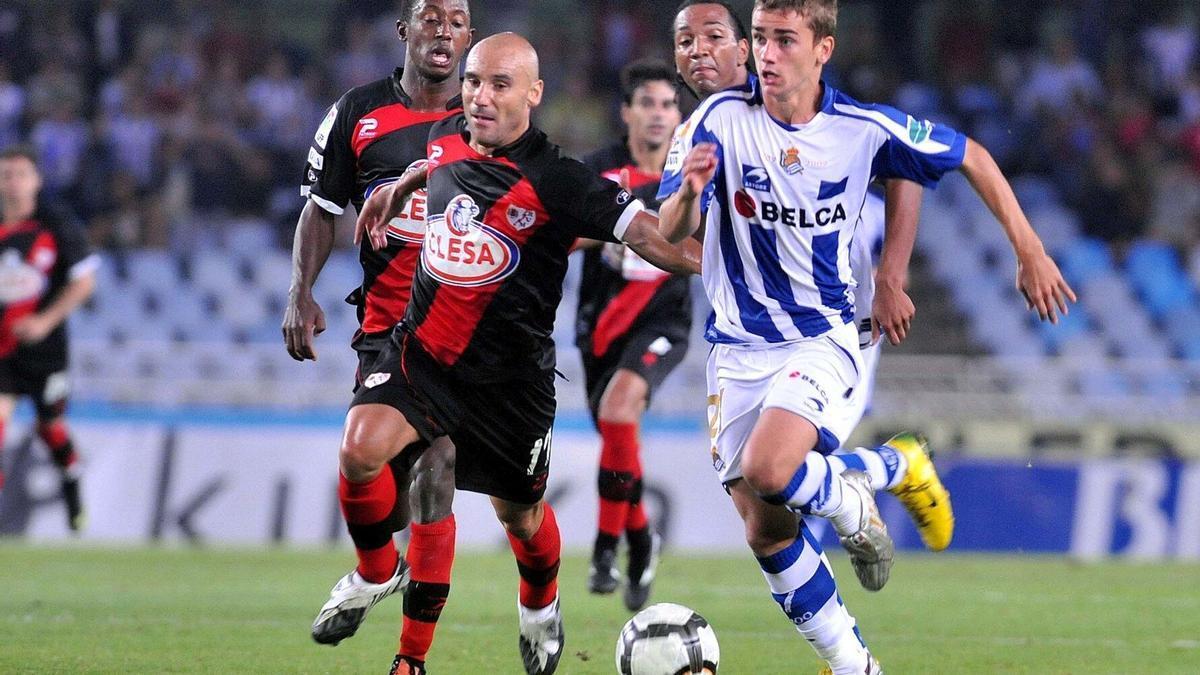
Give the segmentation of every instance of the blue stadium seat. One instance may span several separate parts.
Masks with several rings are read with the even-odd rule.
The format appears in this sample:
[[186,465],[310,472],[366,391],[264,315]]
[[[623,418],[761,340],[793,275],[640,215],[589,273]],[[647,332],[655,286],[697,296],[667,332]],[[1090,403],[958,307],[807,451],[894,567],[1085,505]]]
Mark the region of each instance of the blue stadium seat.
[[155,250],[135,250],[126,254],[125,263],[127,281],[132,285],[147,289],[155,288],[159,289],[172,287],[177,284],[181,275],[181,261],[173,255],[165,251]]
[[1111,272],[1113,268],[1112,256],[1108,246],[1098,239],[1083,237],[1065,246],[1061,254],[1059,265],[1068,282],[1074,285],[1079,285],[1092,278]]
[[[1061,353],[1063,344],[1072,338],[1089,333],[1091,329],[1086,310],[1082,307],[1076,306],[1065,316],[1060,315],[1058,325],[1045,322],[1037,321],[1037,331],[1041,336],[1047,347],[1058,353]],[[1030,321],[1035,321],[1036,317],[1031,316]]]
[[1181,265],[1177,253],[1168,245],[1161,242],[1142,240],[1131,245],[1125,263],[1132,283],[1138,291],[1150,313],[1158,319],[1171,312],[1181,310],[1193,304],[1195,296],[1191,283]]

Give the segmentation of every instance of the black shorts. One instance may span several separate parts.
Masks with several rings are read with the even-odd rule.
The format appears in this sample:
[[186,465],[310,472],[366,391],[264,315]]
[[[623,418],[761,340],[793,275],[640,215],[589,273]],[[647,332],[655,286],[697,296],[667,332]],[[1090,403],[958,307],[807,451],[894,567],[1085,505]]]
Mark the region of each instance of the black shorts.
[[687,353],[688,341],[686,330],[681,331],[669,326],[657,326],[652,324],[635,330],[608,349],[604,356],[596,357],[586,350],[581,351],[589,407],[593,420],[597,420],[600,403],[604,393],[616,372],[621,369],[632,370],[648,382],[647,405],[655,392],[665,379],[682,361]]
[[358,357],[358,366],[355,373],[355,382],[352,392],[357,393],[361,387],[363,378],[370,372],[376,360],[390,342],[392,331],[386,331],[377,333],[357,333],[351,344]]
[[530,504],[540,501],[545,491],[551,452],[552,428],[555,416],[554,373],[550,372],[529,381],[483,383],[462,380],[436,362],[411,335],[398,331],[375,362],[355,395],[351,405],[384,404],[399,410],[427,444],[447,434],[456,446],[456,485],[459,489],[482,493],[517,503]]
[[65,412],[69,393],[69,384],[66,359],[48,361],[28,358],[19,354],[0,359],[0,394],[8,394],[18,396],[28,396],[33,399],[38,419],[49,419],[60,416]]

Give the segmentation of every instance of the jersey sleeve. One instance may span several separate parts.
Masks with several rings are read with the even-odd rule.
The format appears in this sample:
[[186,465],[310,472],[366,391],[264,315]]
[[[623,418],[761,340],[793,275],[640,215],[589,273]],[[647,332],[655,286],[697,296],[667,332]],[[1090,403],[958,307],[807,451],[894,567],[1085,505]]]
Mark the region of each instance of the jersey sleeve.
[[644,204],[617,184],[598,175],[583,164],[573,159],[562,158],[547,172],[544,182],[545,204],[552,218],[560,219],[571,229],[573,236],[611,242],[620,242],[627,228],[637,214],[645,209]]
[[907,179],[928,188],[935,187],[944,175],[961,167],[965,154],[967,137],[949,127],[918,119],[886,106],[874,106],[886,135],[874,158],[872,169],[873,175],[880,179]]
[[[689,152],[699,143],[713,143],[717,148],[717,161],[719,167],[722,160],[723,146],[711,127],[714,121],[713,116],[709,115],[709,108],[701,107],[683,124],[675,131],[664,168],[657,195],[659,204],[678,192],[682,185],[682,165]],[[715,175],[714,180],[709,183],[701,196],[701,211],[705,212],[715,192]]]
[[357,170],[355,157],[350,144],[351,122],[350,117],[352,113],[345,95],[327,111],[315,135],[309,151],[301,188],[301,195],[310,198],[327,211],[335,215],[342,214],[354,191]]
[[67,281],[71,281],[94,272],[100,264],[100,258],[91,251],[82,227],[73,220],[65,218],[56,218],[51,226],[58,250],[56,264],[56,274]]

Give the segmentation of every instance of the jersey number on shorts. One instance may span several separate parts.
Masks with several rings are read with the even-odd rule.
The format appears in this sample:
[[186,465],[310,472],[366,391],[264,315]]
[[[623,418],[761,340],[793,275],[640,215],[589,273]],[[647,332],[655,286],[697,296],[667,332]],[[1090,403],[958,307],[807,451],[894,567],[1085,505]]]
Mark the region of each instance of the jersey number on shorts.
[[532,476],[539,472],[536,471],[544,452],[545,458],[545,465],[549,465],[551,450],[552,434],[553,432],[551,428],[544,437],[536,441],[532,449],[530,462],[526,474]]

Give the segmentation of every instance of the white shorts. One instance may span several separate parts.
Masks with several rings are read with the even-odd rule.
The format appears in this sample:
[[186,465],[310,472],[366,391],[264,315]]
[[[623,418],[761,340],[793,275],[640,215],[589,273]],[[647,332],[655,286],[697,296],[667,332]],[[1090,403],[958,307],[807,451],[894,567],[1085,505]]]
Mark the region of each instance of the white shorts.
[[762,411],[767,408],[781,408],[805,418],[817,428],[819,437],[817,450],[827,454],[837,449],[849,434],[861,413],[856,416],[851,401],[856,392],[864,365],[858,346],[857,330],[851,325],[842,325],[817,339],[779,345],[715,345],[707,359],[708,417],[713,464],[723,484],[741,478],[741,453]]
[[[874,344],[860,349],[863,362],[863,367],[860,373],[859,383],[848,402],[849,409],[847,415],[850,421],[847,436],[856,428],[870,408],[876,373],[883,341],[887,338],[882,337]],[[841,439],[844,443],[846,438]]]

